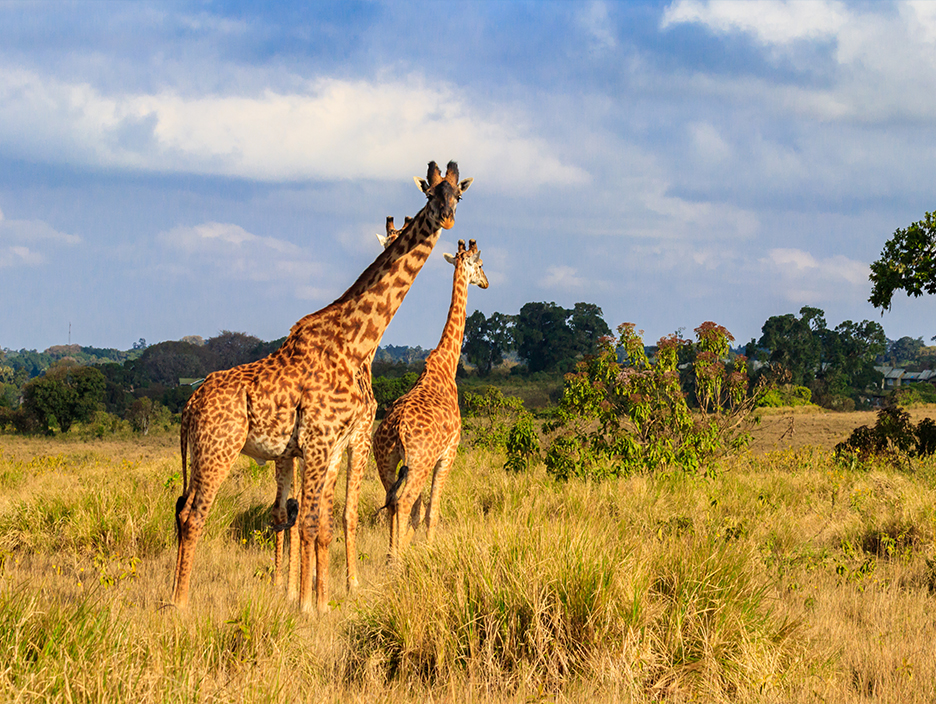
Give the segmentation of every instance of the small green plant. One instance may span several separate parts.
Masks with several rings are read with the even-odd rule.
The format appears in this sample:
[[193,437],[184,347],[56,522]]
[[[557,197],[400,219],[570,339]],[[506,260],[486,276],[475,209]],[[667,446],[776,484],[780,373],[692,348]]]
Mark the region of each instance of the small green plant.
[[98,574],[98,580],[101,585],[106,587],[113,586],[123,581],[137,579],[137,567],[141,559],[135,556],[125,559],[119,553],[109,554],[100,550],[92,557],[92,564]]
[[533,416],[529,413],[524,411],[508,432],[506,442],[507,459],[504,467],[509,471],[526,471],[533,460],[538,456],[540,448],[539,437],[535,428]]
[[506,447],[508,437],[515,422],[526,412],[521,398],[506,396],[497,386],[488,386],[482,395],[466,391],[464,398],[464,415],[470,422],[474,437],[473,444],[477,447],[484,447],[490,449],[502,449]]

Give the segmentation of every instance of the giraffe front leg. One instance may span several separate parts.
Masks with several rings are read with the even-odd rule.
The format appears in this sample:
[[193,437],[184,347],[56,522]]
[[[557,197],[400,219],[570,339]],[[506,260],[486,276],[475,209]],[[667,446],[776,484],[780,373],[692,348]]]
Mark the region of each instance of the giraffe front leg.
[[315,556],[315,575],[314,579],[317,611],[321,614],[327,610],[328,552],[333,533],[333,522],[332,511],[335,483],[344,446],[338,443],[329,443],[322,439],[307,443],[304,449],[305,467],[303,474],[303,489],[299,515],[302,517],[300,607],[304,613],[312,612],[312,600],[313,582],[311,570],[313,551]]

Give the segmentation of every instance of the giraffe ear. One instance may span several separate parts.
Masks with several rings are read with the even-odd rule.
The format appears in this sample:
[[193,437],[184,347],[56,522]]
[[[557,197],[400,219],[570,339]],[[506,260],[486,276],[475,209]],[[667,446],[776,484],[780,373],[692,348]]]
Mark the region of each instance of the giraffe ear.
[[444,252],[443,256],[447,262],[454,265],[456,262],[456,257],[453,255]]
[[431,187],[429,183],[426,179],[416,176],[414,176],[414,180],[422,192],[427,195]]
[[469,187],[473,181],[473,178],[467,178],[458,183],[459,193],[464,193]]
[[388,236],[383,236],[377,233],[375,235],[383,248],[387,248],[391,242],[391,238]]

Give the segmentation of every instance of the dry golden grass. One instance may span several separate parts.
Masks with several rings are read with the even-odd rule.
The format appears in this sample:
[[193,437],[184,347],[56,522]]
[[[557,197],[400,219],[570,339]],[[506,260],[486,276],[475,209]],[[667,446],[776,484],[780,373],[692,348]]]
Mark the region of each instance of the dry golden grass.
[[[266,512],[274,492],[272,469],[240,458],[216,501],[196,557],[191,609],[182,615],[167,605],[175,556],[172,509],[180,489],[177,435],[114,441],[0,437],[0,701],[277,702],[587,702],[930,702],[936,700],[936,620],[931,616],[936,575],[936,462],[915,462],[912,474],[885,466],[856,470],[835,466],[827,451],[859,424],[874,423],[873,414],[797,414],[788,435],[789,413],[768,415],[757,430],[756,451],[723,465],[717,479],[634,477],[604,484],[553,483],[540,467],[516,476],[501,470],[502,457],[478,450],[461,453],[443,497],[442,527],[432,546],[420,535],[398,568],[385,565],[387,529],[373,514],[383,502],[383,492],[372,469],[363,485],[359,544],[362,590],[352,597],[345,593],[341,538],[332,546],[332,611],[323,618],[304,617],[271,582],[272,552]],[[912,410],[914,422],[935,409]]]
[[[755,452],[811,446],[817,446],[830,449],[848,437],[854,428],[863,425],[873,426],[876,419],[876,411],[858,411],[850,413],[839,413],[826,411],[815,406],[792,408],[769,408],[759,409],[760,422],[754,431],[754,441],[750,449]],[[936,405],[908,409],[912,422],[917,423],[923,418],[936,416]]]

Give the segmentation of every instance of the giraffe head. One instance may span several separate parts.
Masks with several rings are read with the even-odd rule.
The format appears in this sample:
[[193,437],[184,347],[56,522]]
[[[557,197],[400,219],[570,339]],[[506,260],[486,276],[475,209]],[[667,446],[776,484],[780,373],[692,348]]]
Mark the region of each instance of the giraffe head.
[[409,225],[413,218],[409,216],[405,216],[403,228],[398,229],[394,229],[394,219],[392,216],[388,216],[386,220],[386,236],[381,236],[378,232],[376,236],[384,249],[390,246],[397,238],[404,229]]
[[429,163],[427,178],[414,177],[417,184],[426,195],[429,201],[430,217],[444,229],[450,229],[454,224],[456,206],[462,195],[472,183],[473,179],[469,178],[458,181],[458,166],[454,161],[450,161],[447,166],[447,171],[443,177],[435,161]]
[[464,239],[458,241],[458,252],[456,255],[444,254],[444,258],[450,263],[457,267],[461,266],[465,268],[467,272],[469,284],[476,285],[483,289],[488,288],[488,281],[482,267],[483,262],[480,256],[480,252],[474,239],[471,239],[466,250]]

